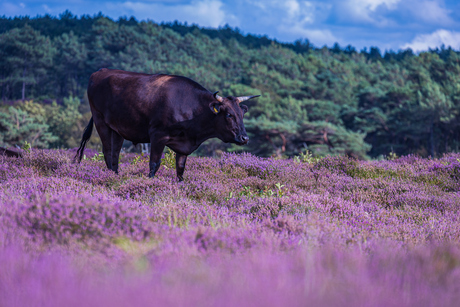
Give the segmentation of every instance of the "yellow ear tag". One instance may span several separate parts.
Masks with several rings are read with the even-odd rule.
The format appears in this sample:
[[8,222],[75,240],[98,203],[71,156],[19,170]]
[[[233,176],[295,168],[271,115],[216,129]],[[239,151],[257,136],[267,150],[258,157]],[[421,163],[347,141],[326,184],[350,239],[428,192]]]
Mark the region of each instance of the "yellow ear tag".
[[214,106],[214,111],[217,115],[218,111]]

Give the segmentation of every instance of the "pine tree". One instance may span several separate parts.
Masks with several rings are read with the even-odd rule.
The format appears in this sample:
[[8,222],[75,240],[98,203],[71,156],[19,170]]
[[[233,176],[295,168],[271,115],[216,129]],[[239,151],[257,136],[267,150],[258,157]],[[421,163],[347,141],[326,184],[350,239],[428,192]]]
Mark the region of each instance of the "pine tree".
[[0,35],[0,44],[3,50],[2,53],[6,55],[2,62],[7,71],[12,72],[8,80],[11,86],[17,83],[21,84],[21,97],[24,102],[26,96],[26,85],[37,84],[39,80],[46,72],[45,68],[52,66],[52,58],[55,51],[49,38],[43,36],[28,25],[21,28],[16,28]]

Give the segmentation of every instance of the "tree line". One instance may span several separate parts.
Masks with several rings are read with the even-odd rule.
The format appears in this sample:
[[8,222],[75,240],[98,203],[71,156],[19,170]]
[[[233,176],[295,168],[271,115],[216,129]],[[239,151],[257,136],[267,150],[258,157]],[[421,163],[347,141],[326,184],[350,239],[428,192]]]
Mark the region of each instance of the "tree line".
[[382,55],[378,47],[358,51],[351,46],[315,47],[307,40],[300,40],[291,44],[278,42],[265,36],[245,35],[227,26],[215,30],[176,22],[159,24],[151,21],[138,21],[133,18],[121,18],[115,21],[102,15],[76,17],[67,11],[57,17],[48,16],[0,18],[0,146],[20,145],[26,141],[39,148],[76,147],[90,115],[85,91],[90,74],[102,67],[114,68],[147,73],[163,73],[187,76],[213,91],[219,91],[224,95],[262,95],[256,100],[248,101],[249,111],[245,117],[246,128],[251,140],[247,146],[241,147],[224,144],[217,140],[209,140],[199,150],[198,154],[211,155],[217,151],[245,150],[261,156],[291,156],[309,150],[315,155],[344,154],[358,158],[374,158],[392,153],[399,155],[439,156],[445,153],[459,150],[460,74],[460,53],[450,48],[443,48],[415,54],[411,50],[389,51]]

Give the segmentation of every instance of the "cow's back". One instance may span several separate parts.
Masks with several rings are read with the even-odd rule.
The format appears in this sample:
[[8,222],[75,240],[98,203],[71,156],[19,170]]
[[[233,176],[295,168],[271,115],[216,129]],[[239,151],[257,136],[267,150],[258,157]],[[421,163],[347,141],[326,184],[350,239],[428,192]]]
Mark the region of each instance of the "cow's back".
[[195,98],[199,99],[203,96],[209,96],[210,92],[194,81],[185,77],[172,75],[158,74],[144,74],[104,68],[92,74],[89,81],[88,88],[88,97],[97,109],[101,107],[107,110],[111,106],[122,107],[128,103],[130,108],[141,106],[145,108],[146,106],[150,107],[159,108],[166,103],[171,104],[171,107],[178,108],[184,107],[180,103],[189,103],[188,107],[197,107],[192,105]]
[[145,89],[148,87],[149,79],[161,76],[162,75],[149,75],[123,71],[119,70],[114,70],[103,68],[92,74],[89,81],[88,88],[88,97],[95,107],[108,107],[104,103],[116,104],[122,102],[131,101],[146,100],[148,93]]
[[149,128],[156,126],[163,129],[176,125],[180,122],[190,120],[203,111],[208,105],[202,97],[213,97],[210,92],[194,81],[184,77],[160,74],[153,75],[102,68],[91,75],[88,86],[88,97],[93,116],[98,116],[111,128],[116,131],[126,139],[138,142],[144,142],[147,137]]

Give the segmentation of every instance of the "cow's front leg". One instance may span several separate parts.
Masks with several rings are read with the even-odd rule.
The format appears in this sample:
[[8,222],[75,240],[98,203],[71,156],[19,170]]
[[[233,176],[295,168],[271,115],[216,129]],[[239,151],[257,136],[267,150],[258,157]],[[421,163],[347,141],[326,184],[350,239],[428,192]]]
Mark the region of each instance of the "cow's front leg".
[[184,173],[187,156],[182,154],[176,153],[176,169],[177,177],[179,181],[183,181],[183,175]]
[[160,167],[162,154],[165,147],[165,145],[163,144],[157,144],[151,143],[150,161],[149,164],[150,169],[149,176],[151,178],[153,178]]

